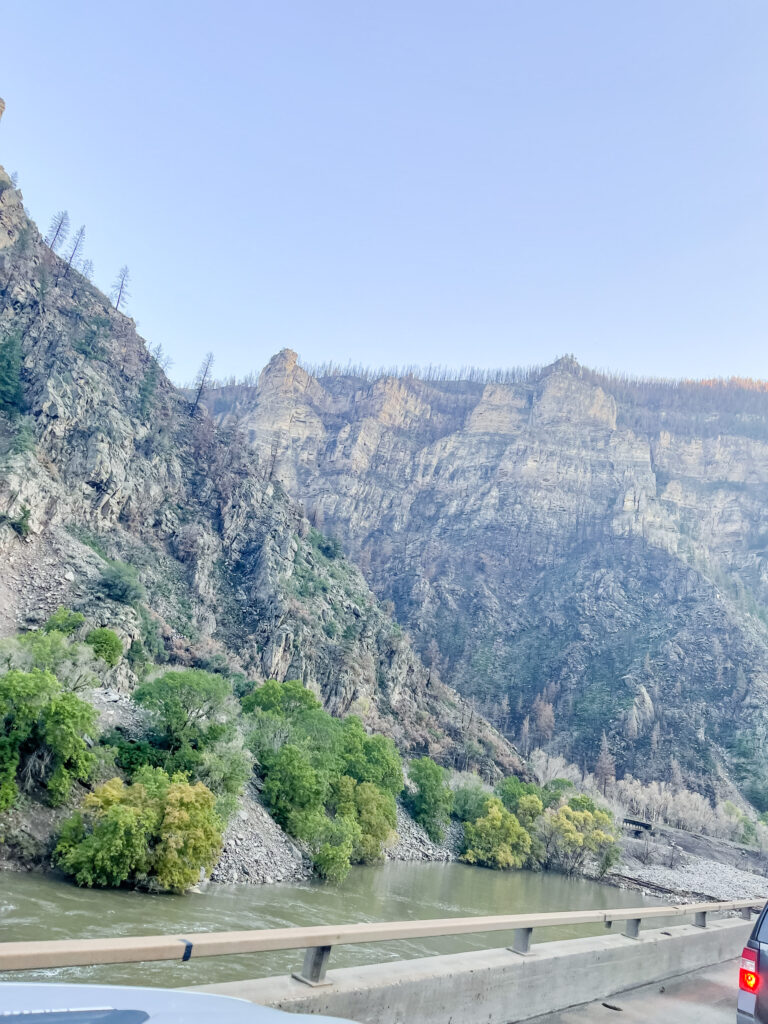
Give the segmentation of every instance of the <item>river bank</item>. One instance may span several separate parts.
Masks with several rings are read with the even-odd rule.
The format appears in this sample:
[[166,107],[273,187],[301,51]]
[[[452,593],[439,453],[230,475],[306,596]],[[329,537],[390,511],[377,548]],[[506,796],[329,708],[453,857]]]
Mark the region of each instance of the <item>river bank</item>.
[[604,883],[625,889],[631,889],[651,895],[655,894],[681,903],[705,900],[731,900],[754,897],[760,900],[768,900],[768,861],[759,851],[726,841],[673,829],[665,826],[657,826],[652,836],[640,839],[625,836],[622,840],[622,862],[603,879]]

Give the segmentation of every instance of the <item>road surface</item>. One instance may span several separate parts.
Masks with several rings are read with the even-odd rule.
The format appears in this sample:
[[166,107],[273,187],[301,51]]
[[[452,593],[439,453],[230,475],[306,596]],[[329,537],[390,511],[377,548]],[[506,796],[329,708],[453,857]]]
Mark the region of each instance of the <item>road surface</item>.
[[688,974],[669,981],[646,986],[609,997],[603,1000],[540,1017],[528,1024],[651,1024],[735,1024],[737,995],[738,959]]

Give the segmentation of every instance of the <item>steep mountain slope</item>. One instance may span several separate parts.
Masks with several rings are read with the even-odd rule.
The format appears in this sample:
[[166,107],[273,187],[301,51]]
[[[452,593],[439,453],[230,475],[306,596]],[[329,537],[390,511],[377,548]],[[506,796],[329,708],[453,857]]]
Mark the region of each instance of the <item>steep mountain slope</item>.
[[[5,413],[0,418],[0,635],[43,620],[58,604],[73,605],[113,626],[131,641],[160,632],[164,657],[205,667],[227,664],[251,678],[299,678],[316,690],[333,713],[358,712],[368,724],[390,734],[407,750],[431,753],[449,763],[475,763],[488,773],[520,764],[511,748],[421,662],[396,624],[372,594],[360,573],[309,525],[300,507],[232,431],[217,431],[209,417],[172,386],[127,317],[115,311],[104,296],[48,249],[25,214],[20,194],[0,168],[0,342],[7,372],[18,354],[22,395],[5,399]],[[138,569],[147,597],[141,609],[105,597],[102,577],[110,559],[119,559]],[[124,662],[113,682],[129,690],[136,680]]]
[[315,377],[300,366],[294,353],[284,350],[271,361],[255,385],[229,385],[208,395],[215,420],[246,435],[273,478],[305,502],[311,521],[343,542],[380,597],[392,601],[426,661],[525,747],[539,741],[592,769],[605,729],[621,768],[644,778],[666,778],[673,755],[681,761],[687,781],[707,789],[723,770],[740,778],[758,804],[768,807],[764,745],[768,699],[768,501],[768,393],[760,387],[629,382],[595,375],[568,358],[541,370],[494,380],[443,380],[331,373]]

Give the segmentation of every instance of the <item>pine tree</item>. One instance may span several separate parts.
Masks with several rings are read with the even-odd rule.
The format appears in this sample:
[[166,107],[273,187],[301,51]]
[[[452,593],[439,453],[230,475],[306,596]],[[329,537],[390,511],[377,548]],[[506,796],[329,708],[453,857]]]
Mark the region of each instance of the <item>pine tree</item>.
[[18,335],[11,335],[4,338],[0,343],[0,410],[13,417],[24,411],[24,401],[20,375],[22,362],[21,344]]
[[214,358],[213,353],[209,352],[206,355],[196,377],[194,386],[196,392],[190,415],[194,415],[200,403],[210,384],[211,374]]

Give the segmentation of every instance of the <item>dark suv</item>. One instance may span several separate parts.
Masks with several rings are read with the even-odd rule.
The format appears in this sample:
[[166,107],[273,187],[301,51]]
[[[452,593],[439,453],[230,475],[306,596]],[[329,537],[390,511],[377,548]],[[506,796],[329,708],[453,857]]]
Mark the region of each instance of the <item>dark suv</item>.
[[739,992],[737,1008],[737,1024],[768,1024],[768,904],[766,904],[756,921],[749,939],[743,950],[739,974]]

